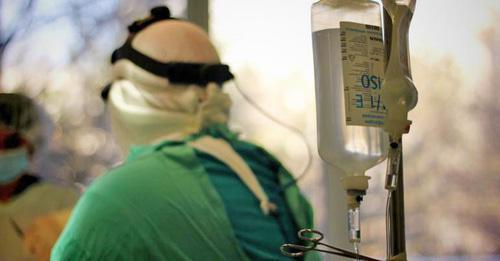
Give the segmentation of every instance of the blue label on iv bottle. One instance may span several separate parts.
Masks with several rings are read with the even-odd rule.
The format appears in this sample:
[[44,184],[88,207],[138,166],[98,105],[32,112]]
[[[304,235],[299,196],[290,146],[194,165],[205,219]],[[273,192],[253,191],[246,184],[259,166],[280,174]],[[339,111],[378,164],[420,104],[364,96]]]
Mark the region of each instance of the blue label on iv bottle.
[[383,87],[382,85],[384,69],[384,53],[382,35],[380,27],[349,22],[341,22],[340,26],[341,34],[341,46],[344,92],[345,101],[346,121],[346,125],[371,126],[382,126],[385,117],[386,109],[381,100],[380,92]]

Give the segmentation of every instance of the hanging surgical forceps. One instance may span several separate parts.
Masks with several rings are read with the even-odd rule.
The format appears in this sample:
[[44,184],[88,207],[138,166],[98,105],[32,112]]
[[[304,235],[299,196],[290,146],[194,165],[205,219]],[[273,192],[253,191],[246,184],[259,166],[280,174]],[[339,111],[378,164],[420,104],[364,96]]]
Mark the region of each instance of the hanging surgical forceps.
[[[281,252],[285,255],[291,257],[298,257],[303,256],[306,252],[311,251],[315,251],[332,254],[345,257],[352,258],[359,260],[370,261],[382,261],[380,260],[361,255],[339,248],[326,244],[321,242],[324,237],[323,233],[319,231],[311,229],[303,229],[298,232],[298,238],[306,243],[305,245],[289,244],[285,244],[280,247]],[[319,245],[329,248],[329,250],[315,248]]]

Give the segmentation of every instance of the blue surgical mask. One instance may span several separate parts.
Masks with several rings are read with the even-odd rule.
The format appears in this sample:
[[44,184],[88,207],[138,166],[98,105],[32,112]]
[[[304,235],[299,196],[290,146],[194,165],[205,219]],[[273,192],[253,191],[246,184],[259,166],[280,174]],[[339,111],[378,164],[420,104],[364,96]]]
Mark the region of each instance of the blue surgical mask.
[[12,149],[0,152],[0,184],[7,184],[13,181],[20,176],[27,170],[29,162],[28,155],[26,148],[20,148],[18,149]]

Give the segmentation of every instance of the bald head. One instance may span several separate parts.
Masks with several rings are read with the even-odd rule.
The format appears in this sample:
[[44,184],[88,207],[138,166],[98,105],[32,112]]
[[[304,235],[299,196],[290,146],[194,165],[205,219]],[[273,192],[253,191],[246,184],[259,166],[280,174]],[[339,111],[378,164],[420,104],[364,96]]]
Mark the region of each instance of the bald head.
[[153,24],[138,33],[132,41],[133,48],[154,59],[163,62],[181,62],[204,63],[219,63],[219,58],[216,50],[210,41],[208,36],[205,31],[199,27],[189,22],[180,20],[165,20]]
[[[208,83],[204,86],[196,81],[186,83],[177,81],[170,81],[169,77],[174,77],[174,73],[166,75],[156,74],[135,63],[130,58],[122,57],[126,59],[117,59],[113,64],[113,73],[116,80],[109,94],[109,111],[111,115],[112,129],[121,147],[126,151],[133,144],[148,144],[166,136],[176,134],[187,135],[197,132],[203,127],[211,124],[227,122],[231,103],[228,95],[222,92],[220,84],[217,80]],[[218,55],[206,32],[199,27],[187,21],[169,19],[155,22],[140,30],[123,46],[130,49],[129,43],[135,51],[150,58],[154,61],[166,63],[203,64],[221,64]],[[178,65],[166,64],[164,68],[156,64],[157,68],[168,70]],[[192,77],[196,80],[196,73],[203,73],[202,72],[186,73],[187,77]]]

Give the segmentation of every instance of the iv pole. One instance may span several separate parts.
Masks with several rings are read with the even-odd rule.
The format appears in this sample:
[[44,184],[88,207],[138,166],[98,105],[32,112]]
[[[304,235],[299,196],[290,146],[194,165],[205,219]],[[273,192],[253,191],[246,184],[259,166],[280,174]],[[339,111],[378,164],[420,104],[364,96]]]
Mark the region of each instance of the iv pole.
[[[388,213],[389,223],[388,221],[389,230],[387,236],[388,257],[392,257],[402,253],[406,253],[405,230],[404,201],[403,157],[402,146],[402,139],[398,142],[401,149],[399,153],[400,161],[397,173],[397,183],[396,185],[397,189],[389,192],[390,193],[389,197],[390,197]],[[386,59],[389,60],[389,57],[391,45],[392,21],[386,9],[384,8],[383,16],[384,22],[384,29],[386,42],[385,43],[385,50],[388,50]]]
[[[408,45],[408,31],[417,0],[383,0],[383,24],[385,39],[384,43],[387,56],[387,62],[381,94],[382,101],[388,109],[383,128],[389,135],[390,144],[385,188],[388,190],[387,215],[387,260],[394,261],[407,261],[406,252],[404,204],[403,155],[402,148],[402,135],[409,132],[411,122],[407,118],[408,112],[416,106],[418,99],[418,93],[412,81]],[[375,259],[332,246],[321,242],[323,235],[320,231],[309,229],[302,229],[298,234],[300,239],[306,242],[306,245],[285,244],[280,248],[283,254],[292,257],[302,256],[307,252],[313,250],[342,256],[371,261]],[[320,245],[329,249],[317,249]]]
[[[403,161],[402,134],[407,133],[411,122],[407,120],[407,111],[412,109],[416,104],[418,97],[416,90],[411,78],[411,69],[408,46],[408,31],[411,19],[415,8],[416,0],[409,0],[406,10],[402,9],[394,0],[384,0],[383,5],[384,9],[383,14],[383,20],[385,39],[385,50],[387,50],[387,57],[388,64],[386,70],[386,74],[387,83],[385,93],[382,93],[382,99],[388,106],[389,110],[397,108],[402,112],[406,108],[406,113],[393,113],[387,117],[387,123],[384,128],[390,136],[391,142],[388,160],[388,174],[386,182],[386,187],[389,191],[387,222],[388,229],[387,236],[387,252],[389,260],[407,260],[406,253],[405,227]],[[401,104],[398,99],[405,99],[405,103]]]

